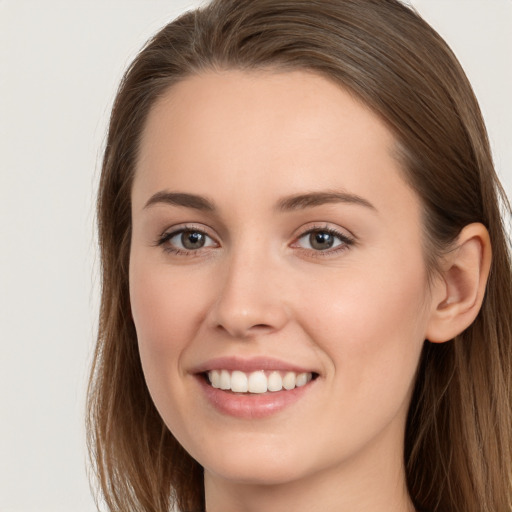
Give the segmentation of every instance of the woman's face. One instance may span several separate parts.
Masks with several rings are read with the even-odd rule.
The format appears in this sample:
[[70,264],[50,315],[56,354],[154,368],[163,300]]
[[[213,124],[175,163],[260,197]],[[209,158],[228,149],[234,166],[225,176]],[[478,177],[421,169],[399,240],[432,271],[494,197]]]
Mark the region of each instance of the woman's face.
[[354,467],[391,468],[401,465],[404,425],[415,374],[433,305],[428,289],[422,242],[421,209],[418,198],[404,180],[394,152],[394,138],[383,122],[343,89],[316,74],[299,71],[281,73],[226,71],[193,76],[172,87],[152,109],[143,133],[133,189],[133,228],[130,263],[130,296],[145,377],[155,405],[174,436],[206,470],[206,475],[240,482],[277,483]]

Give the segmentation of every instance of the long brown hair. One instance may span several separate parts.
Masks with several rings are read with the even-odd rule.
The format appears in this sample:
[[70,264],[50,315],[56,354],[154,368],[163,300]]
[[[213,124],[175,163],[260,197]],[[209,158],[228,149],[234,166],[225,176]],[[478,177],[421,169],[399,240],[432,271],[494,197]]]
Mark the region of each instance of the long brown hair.
[[416,189],[424,208],[425,247],[430,271],[435,272],[438,255],[455,240],[464,225],[481,221],[489,231],[493,249],[493,261],[484,302],[476,321],[458,337],[444,344],[425,343],[406,426],[405,463],[409,493],[418,510],[448,512],[503,512],[512,510],[511,468],[512,284],[509,248],[499,207],[509,212],[508,202],[496,176],[483,120],[473,91],[459,63],[440,36],[412,10],[396,0],[215,0],[207,6],[187,13],[170,23],[151,39],[126,72],[116,98],[110,122],[99,191],[97,211],[102,270],[102,295],[98,338],[88,396],[89,449],[104,500],[111,511],[168,512],[175,503],[183,511],[204,511],[202,468],[180,446],[157,413],[144,382],[127,288],[131,229],[131,187],[140,137],[150,108],[169,87],[188,76],[214,69],[311,69],[351,91],[384,120],[396,136],[407,181]]

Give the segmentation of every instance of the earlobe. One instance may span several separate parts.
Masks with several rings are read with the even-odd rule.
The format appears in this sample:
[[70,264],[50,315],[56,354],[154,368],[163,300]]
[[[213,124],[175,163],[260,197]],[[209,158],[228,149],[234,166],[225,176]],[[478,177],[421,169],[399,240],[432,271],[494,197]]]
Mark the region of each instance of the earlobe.
[[435,343],[440,343],[452,339],[466,329],[474,321],[482,305],[491,263],[492,255],[490,239],[487,229],[481,223],[473,223],[464,227],[458,237],[453,249],[443,259],[442,271],[433,294],[432,312],[426,332],[426,339]]

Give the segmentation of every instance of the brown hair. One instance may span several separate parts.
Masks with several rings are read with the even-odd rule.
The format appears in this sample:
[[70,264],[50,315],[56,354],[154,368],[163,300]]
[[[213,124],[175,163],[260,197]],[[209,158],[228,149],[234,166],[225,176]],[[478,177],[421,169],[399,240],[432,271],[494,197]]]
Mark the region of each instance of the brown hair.
[[215,0],[206,7],[184,14],[154,35],[129,68],[122,81],[112,111],[98,197],[98,221],[102,271],[102,296],[98,339],[88,395],[89,448],[104,499],[111,511],[168,512],[174,503],[184,511],[204,510],[202,467],[187,454],[170,433],[154,407],[144,381],[130,309],[128,275],[131,228],[130,194],[140,138],[150,108],[168,88],[185,77],[213,69],[307,69],[318,73],[348,89],[384,119],[397,138],[406,177],[422,200],[429,267],[434,273],[437,259],[468,223],[481,222],[488,228],[493,248],[493,260],[484,303],[474,324],[453,340],[443,344],[425,343],[406,427],[405,462],[409,492],[418,510],[462,512],[512,511],[511,493],[512,285],[509,250],[498,202],[509,212],[508,202],[495,174],[485,128],[475,96],[460,64],[440,36],[416,13],[396,0]]

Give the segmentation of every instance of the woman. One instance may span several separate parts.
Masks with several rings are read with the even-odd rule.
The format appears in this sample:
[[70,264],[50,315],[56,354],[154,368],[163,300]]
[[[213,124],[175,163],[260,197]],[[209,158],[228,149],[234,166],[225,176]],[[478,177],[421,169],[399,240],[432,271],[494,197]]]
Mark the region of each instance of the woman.
[[511,266],[498,203],[508,204],[495,175],[486,132],[476,100],[460,65],[440,37],[411,10],[395,0],[216,0],[202,9],[185,14],[160,31],[141,52],[124,77],[113,108],[99,192],[98,213],[103,279],[99,335],[89,394],[90,449],[109,510],[168,511],[174,502],[180,510],[217,512],[265,510],[489,511],[511,511],[511,324]]

